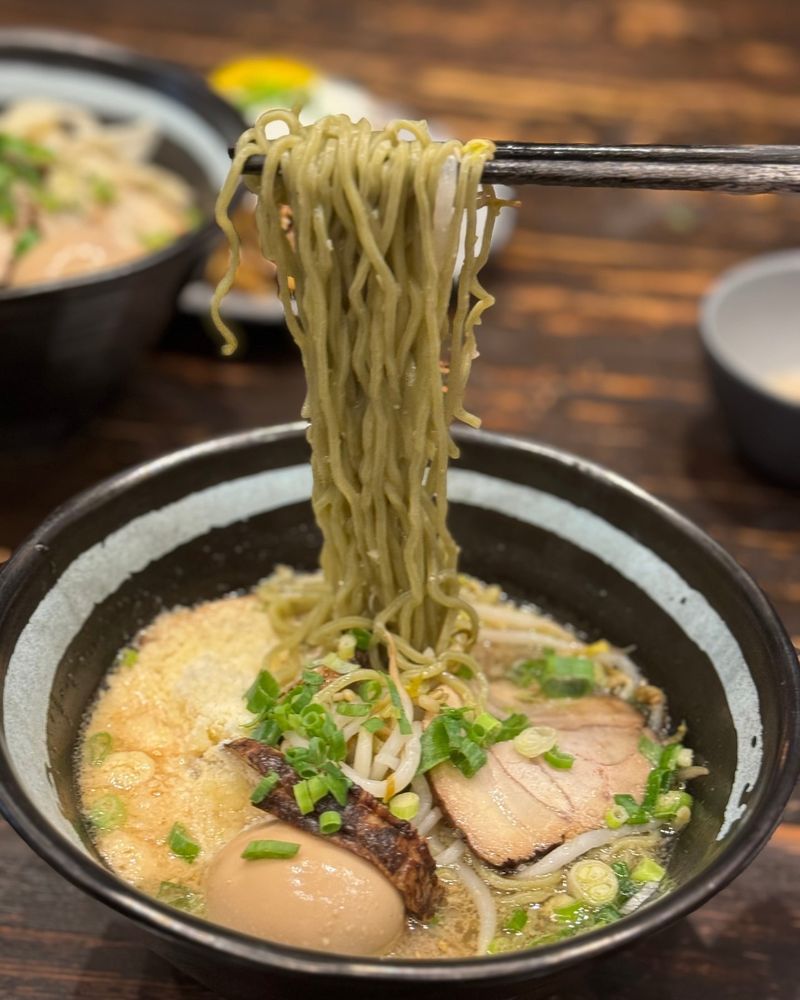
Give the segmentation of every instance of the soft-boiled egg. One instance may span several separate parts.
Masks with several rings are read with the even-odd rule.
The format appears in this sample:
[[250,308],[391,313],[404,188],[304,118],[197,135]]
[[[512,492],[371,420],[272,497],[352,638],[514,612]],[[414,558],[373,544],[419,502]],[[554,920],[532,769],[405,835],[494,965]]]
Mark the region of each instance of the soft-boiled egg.
[[[326,838],[313,835],[277,821],[245,830],[222,848],[212,862],[206,883],[206,918],[250,935],[293,946],[348,954],[375,955],[386,951],[405,928],[404,906],[400,894],[376,867]],[[245,860],[241,854],[253,840],[277,840],[300,845],[293,858]]]

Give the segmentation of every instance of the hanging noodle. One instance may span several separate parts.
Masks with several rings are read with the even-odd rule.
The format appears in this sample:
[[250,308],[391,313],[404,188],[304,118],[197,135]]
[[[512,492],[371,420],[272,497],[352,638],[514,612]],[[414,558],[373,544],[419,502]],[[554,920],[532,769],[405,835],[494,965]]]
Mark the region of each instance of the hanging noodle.
[[[453,419],[478,426],[463,404],[465,385],[476,353],[474,327],[493,300],[476,278],[488,254],[493,221],[500,204],[480,181],[482,168],[494,151],[491,142],[433,142],[424,123],[398,120],[375,132],[365,120],[354,124],[346,116],[330,116],[306,127],[290,112],[270,111],[241,137],[219,204],[218,221],[232,243],[231,265],[215,296],[213,315],[230,351],[236,341],[220,316],[220,300],[232,284],[239,257],[238,239],[228,216],[228,207],[248,156],[262,153],[265,167],[255,186],[259,197],[257,220],[263,253],[276,262],[281,296],[289,328],[302,354],[309,389],[304,407],[312,453],[314,514],[323,536],[323,588],[316,582],[301,626],[287,633],[273,656],[294,652],[302,643],[350,628],[342,619],[367,619],[387,646],[394,644],[398,670],[431,663],[426,648],[441,656],[453,647],[468,650],[477,632],[477,615],[459,595],[456,545],[447,527],[446,475],[449,459],[458,453],[449,431]],[[466,252],[456,286],[455,309],[449,305],[462,233]],[[267,140],[265,130],[274,122],[284,122],[286,134]],[[477,211],[487,205],[487,221],[479,240]]]

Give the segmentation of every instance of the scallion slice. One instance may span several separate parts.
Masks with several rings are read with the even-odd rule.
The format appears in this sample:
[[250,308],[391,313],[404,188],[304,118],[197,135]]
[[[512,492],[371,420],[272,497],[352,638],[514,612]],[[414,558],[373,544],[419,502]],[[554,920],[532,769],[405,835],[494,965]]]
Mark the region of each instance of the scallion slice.
[[543,754],[543,759],[552,767],[562,770],[571,769],[575,760],[574,756],[566,752],[560,751],[558,747],[554,745],[551,749]]
[[171,829],[167,839],[167,843],[170,850],[174,855],[181,858],[189,863],[193,863],[200,853],[200,846],[192,837],[181,823],[176,822]]
[[409,821],[415,817],[419,811],[420,805],[420,800],[419,795],[413,792],[403,792],[393,797],[389,803],[389,809],[392,814],[399,819]]
[[375,702],[381,695],[383,688],[382,684],[378,681],[374,679],[364,681],[357,686],[358,694],[364,702]]
[[411,735],[412,729],[403,707],[402,702],[397,687],[391,678],[387,678],[387,683],[389,690],[391,700],[397,714],[399,722],[399,730],[402,735]]
[[246,860],[289,859],[295,856],[300,849],[300,845],[296,843],[276,840],[254,840],[249,843],[241,854],[242,858]]
[[370,714],[371,710],[369,705],[363,703],[342,701],[335,704],[335,707],[338,714],[348,717],[363,717]]
[[293,792],[296,803],[302,815],[306,815],[312,812],[314,808],[314,802],[309,785],[309,780],[307,779],[296,783],[293,788]]
[[506,931],[517,933],[521,932],[525,927],[528,921],[528,911],[524,908],[519,908],[514,910],[504,927]]
[[119,664],[123,667],[131,667],[136,663],[139,657],[139,650],[131,647],[126,647],[119,653]]
[[94,801],[88,810],[88,819],[97,830],[104,832],[109,832],[122,826],[127,818],[127,811],[124,803],[117,795],[107,794]]
[[322,813],[319,818],[319,827],[322,834],[328,836],[336,833],[342,827],[342,819],[341,814],[333,810],[329,810]]
[[642,883],[657,882],[661,881],[664,877],[666,873],[665,869],[653,859],[645,858],[637,864],[632,871],[630,876],[633,881]]
[[180,883],[168,881],[161,881],[157,895],[157,898],[168,905],[189,912],[195,911],[199,907],[201,900],[200,895]]
[[363,723],[362,728],[373,734],[381,730],[385,725],[385,720],[376,717],[369,719]]
[[364,628],[356,627],[350,630],[350,634],[356,639],[356,647],[358,650],[365,651],[370,648],[372,641],[372,633]]
[[277,773],[273,771],[263,777],[257,784],[250,797],[250,801],[255,805],[260,804],[275,788],[279,783],[280,779]]
[[85,758],[91,765],[96,767],[101,765],[111,751],[113,746],[113,741],[111,735],[106,732],[96,732],[86,741],[85,750]]

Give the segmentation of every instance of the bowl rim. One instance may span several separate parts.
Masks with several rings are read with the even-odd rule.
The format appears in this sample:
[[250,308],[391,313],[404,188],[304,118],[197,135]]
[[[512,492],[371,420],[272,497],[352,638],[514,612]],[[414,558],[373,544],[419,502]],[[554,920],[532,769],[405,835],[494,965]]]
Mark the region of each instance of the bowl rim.
[[767,384],[759,380],[746,366],[739,363],[724,347],[725,337],[720,328],[718,312],[722,302],[733,292],[764,277],[794,272],[800,277],[800,249],[788,248],[761,254],[738,263],[721,273],[702,297],[699,308],[699,326],[701,342],[708,356],[730,379],[743,385],[762,400],[781,407],[793,419],[800,415],[800,400],[794,401],[773,391]]
[[[244,120],[236,108],[210,87],[200,74],[177,64],[140,53],[133,49],[85,33],[59,29],[28,27],[0,28],[0,61],[27,60],[82,65],[100,74],[127,79],[131,78],[154,92],[161,92],[155,81],[163,80],[177,91],[195,95],[201,105],[215,109],[215,116],[230,119],[231,135],[224,135],[215,119],[196,111],[226,144],[246,127]],[[54,280],[0,290],[0,303],[82,290],[89,286],[101,286],[149,269],[182,255],[185,251],[208,244],[219,231],[213,213],[166,246],[118,265],[69,278]],[[185,104],[184,100],[175,98],[176,103]]]
[[[496,980],[505,982],[540,978],[623,947],[687,915],[730,882],[759,853],[778,823],[800,772],[800,673],[795,649],[771,604],[752,578],[718,543],[680,513],[616,473],[560,449],[507,435],[462,429],[456,437],[483,441],[499,449],[509,449],[570,468],[639,502],[702,549],[744,593],[759,621],[768,627],[773,641],[773,662],[781,672],[786,696],[781,701],[781,726],[786,734],[772,767],[764,770],[769,792],[762,795],[758,809],[744,816],[718,857],[698,875],[618,923],[555,944],[499,955],[452,959],[379,959],[328,954],[256,939],[175,910],[138,891],[86,855],[62,833],[51,826],[27,796],[8,759],[4,733],[0,732],[0,812],[20,835],[53,868],[84,891],[159,936],[179,946],[201,948],[225,961],[289,973],[342,979],[431,983]],[[305,434],[304,421],[228,434],[146,461],[96,484],[61,505],[21,544],[0,572],[0,612],[39,555],[36,548],[94,509],[144,481],[198,460],[225,452],[258,447]]]

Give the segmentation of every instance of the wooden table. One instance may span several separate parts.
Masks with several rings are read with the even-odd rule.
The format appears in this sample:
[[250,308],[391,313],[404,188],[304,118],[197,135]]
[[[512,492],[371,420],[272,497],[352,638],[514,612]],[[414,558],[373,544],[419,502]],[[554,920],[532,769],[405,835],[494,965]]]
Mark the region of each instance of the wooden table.
[[[800,644],[800,494],[762,482],[738,460],[705,383],[696,328],[698,298],[721,270],[754,254],[800,243],[800,202],[792,197],[531,189],[524,192],[516,234],[486,275],[499,303],[485,318],[469,401],[489,428],[539,438],[610,466],[690,516],[734,554],[762,585]],[[182,0],[64,4],[55,0],[4,0],[5,22],[50,24],[90,31],[205,70],[222,59],[259,47],[299,55],[452,127],[455,134],[556,141],[661,142],[795,142],[800,128],[800,17],[794,0],[488,0],[325,3],[313,0],[271,6],[254,0]],[[219,433],[296,418],[303,393],[302,371],[284,336],[265,329],[252,338],[249,358],[232,364],[216,357],[198,325],[176,324],[118,398],[86,428],[61,447],[0,464],[0,547],[9,550],[56,504],[90,483],[130,464]],[[795,796],[783,823],[760,858],[731,886],[690,918],[590,973],[570,995],[575,1000],[796,998],[800,935],[800,798]],[[0,827],[0,995],[7,998],[127,1000],[207,1000],[211,996],[132,942],[118,919],[55,876],[7,827]]]

